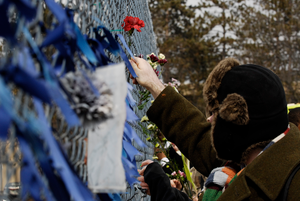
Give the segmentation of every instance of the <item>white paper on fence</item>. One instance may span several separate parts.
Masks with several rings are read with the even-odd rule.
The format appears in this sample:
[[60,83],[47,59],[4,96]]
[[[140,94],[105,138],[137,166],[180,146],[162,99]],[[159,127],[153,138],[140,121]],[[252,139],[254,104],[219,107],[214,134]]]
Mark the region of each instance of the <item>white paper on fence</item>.
[[125,174],[121,160],[122,152],[122,141],[124,125],[126,117],[126,107],[125,102],[127,91],[127,85],[125,71],[125,64],[123,63],[116,64],[98,68],[95,73],[95,76],[106,83],[113,93],[113,108],[112,113],[113,117],[108,119],[89,130],[88,139],[88,159],[87,163],[88,175],[88,187],[95,193],[110,193],[124,191],[126,190],[126,183]]

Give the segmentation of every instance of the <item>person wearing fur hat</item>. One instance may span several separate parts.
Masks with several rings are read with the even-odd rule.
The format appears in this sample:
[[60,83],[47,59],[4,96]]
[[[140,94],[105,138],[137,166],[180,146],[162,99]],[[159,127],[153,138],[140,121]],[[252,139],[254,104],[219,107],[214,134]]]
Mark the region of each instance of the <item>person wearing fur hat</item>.
[[[244,200],[300,200],[300,164],[300,132],[294,124],[289,125],[287,113],[287,105],[284,90],[278,77],[270,70],[262,66],[250,64],[242,65],[235,59],[229,58],[222,60],[209,75],[204,86],[203,95],[206,102],[206,109],[210,122],[206,122],[206,117],[194,106],[171,87],[165,87],[159,80],[148,62],[139,58],[130,61],[138,77],[135,79],[131,76],[134,84],[140,84],[150,91],[155,100],[147,112],[148,118],[157,125],[168,140],[174,142],[200,173],[208,177],[205,184],[206,190],[200,195],[199,200],[237,201]],[[147,189],[152,201],[189,200],[187,196],[170,186],[169,180],[158,163],[147,160],[142,163],[143,168],[140,172],[139,179],[143,188]],[[242,168],[233,168],[238,165]]]

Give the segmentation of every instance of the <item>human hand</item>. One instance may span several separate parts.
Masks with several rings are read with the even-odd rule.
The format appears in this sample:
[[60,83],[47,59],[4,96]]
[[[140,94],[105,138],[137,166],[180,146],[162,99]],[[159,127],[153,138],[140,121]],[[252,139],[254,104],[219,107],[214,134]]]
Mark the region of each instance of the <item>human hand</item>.
[[151,195],[149,187],[147,183],[145,182],[144,177],[145,176],[141,176],[137,178],[139,182],[140,181],[141,182],[140,185],[142,188],[143,189],[145,190],[147,195]]
[[170,180],[171,187],[175,188],[181,191],[182,187],[182,186],[179,180],[175,179],[171,179],[173,180]]
[[144,167],[140,170],[138,170],[138,171],[141,176],[137,178],[139,182],[140,181],[141,182],[140,185],[142,188],[143,189],[147,190],[146,191],[146,194],[151,195],[149,187],[147,183],[145,182],[144,177],[144,172],[147,166],[148,165],[154,162],[150,160],[145,160],[147,161],[143,161],[141,165],[141,167]]
[[174,143],[171,143],[173,148],[176,152],[180,150],[179,149]]
[[194,195],[192,198],[193,201],[198,201],[198,199],[197,195]]
[[148,159],[148,160],[143,161],[141,165],[142,169],[140,171],[139,169],[139,173],[142,177],[144,174],[144,172],[147,166],[148,165],[154,162],[154,161]]
[[143,59],[136,57],[135,58],[130,60],[130,62],[137,76],[135,79],[131,74],[130,77],[132,80],[133,84],[139,84],[144,87],[148,90],[150,91],[154,98],[156,98],[165,87],[159,79],[153,69],[147,61]]

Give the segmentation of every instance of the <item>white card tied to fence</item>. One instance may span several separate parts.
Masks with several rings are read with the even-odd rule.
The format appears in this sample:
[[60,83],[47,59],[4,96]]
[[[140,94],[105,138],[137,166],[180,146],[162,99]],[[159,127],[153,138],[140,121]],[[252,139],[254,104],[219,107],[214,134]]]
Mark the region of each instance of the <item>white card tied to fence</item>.
[[101,67],[97,69],[94,76],[98,79],[106,83],[107,87],[112,91],[113,102],[112,117],[100,123],[96,126],[89,130],[88,139],[88,186],[94,193],[113,192],[118,192],[126,190],[125,174],[121,160],[122,152],[122,140],[124,125],[126,117],[126,105],[125,100],[127,92],[127,85],[125,73],[125,66],[123,62],[118,64],[110,65],[105,67]]

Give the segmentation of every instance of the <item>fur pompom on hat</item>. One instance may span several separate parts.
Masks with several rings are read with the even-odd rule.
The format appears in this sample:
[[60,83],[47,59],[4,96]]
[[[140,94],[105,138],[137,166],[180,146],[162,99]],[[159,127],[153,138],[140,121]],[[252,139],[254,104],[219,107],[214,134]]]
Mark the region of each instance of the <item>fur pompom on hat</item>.
[[214,115],[212,123],[212,131],[211,135],[213,145],[219,158],[233,161],[239,163],[243,152],[252,145],[261,142],[271,140],[285,131],[288,125],[287,106],[284,89],[277,75],[270,70],[264,67],[252,64],[240,65],[238,61],[232,58],[228,58],[221,61],[213,70],[208,77],[205,83],[203,93],[206,104],[206,108],[207,116]]

